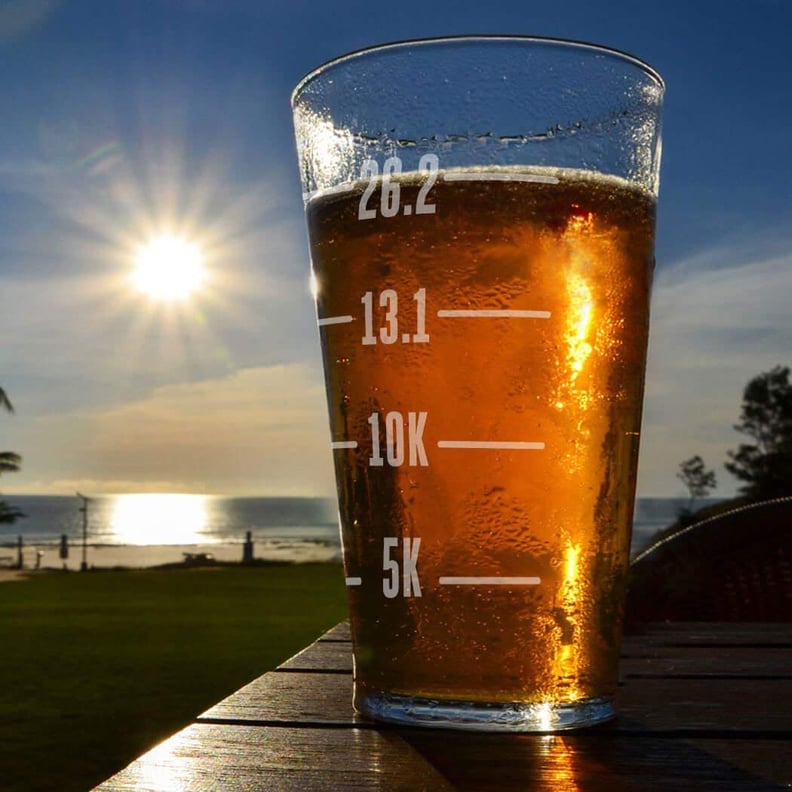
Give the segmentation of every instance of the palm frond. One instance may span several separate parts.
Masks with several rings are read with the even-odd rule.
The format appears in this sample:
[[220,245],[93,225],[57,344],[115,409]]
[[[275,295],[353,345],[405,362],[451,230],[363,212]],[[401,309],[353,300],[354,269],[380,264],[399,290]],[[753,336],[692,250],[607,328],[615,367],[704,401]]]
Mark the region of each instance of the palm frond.
[[22,457],[20,455],[13,452],[6,451],[4,452],[0,452],[0,473],[7,472],[16,472],[20,469],[20,465],[22,461]]

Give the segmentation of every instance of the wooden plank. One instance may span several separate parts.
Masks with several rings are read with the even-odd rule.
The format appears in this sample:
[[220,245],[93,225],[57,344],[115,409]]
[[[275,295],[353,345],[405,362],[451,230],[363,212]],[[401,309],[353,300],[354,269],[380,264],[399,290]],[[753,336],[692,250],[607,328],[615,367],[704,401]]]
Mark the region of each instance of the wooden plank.
[[743,731],[792,734],[792,680],[724,680],[716,678],[692,679],[657,678],[653,679],[627,679],[616,695],[619,715],[619,728],[624,731],[636,730],[726,733]]
[[[623,652],[620,664],[623,673],[667,673],[671,674],[692,673],[723,675],[742,675],[787,677],[792,676],[792,648],[772,648],[759,651],[752,647],[718,647],[649,645],[651,646],[636,646],[631,653]],[[329,673],[352,673],[353,668],[351,643],[339,641],[317,641],[279,666],[278,670],[295,671],[321,671]]]
[[786,623],[668,622],[645,625],[645,630],[638,634],[626,636],[623,645],[624,652],[633,649],[634,645],[644,646],[667,645],[665,646],[694,645],[705,647],[716,645],[727,646],[769,646],[787,647],[792,646],[792,623]]
[[[640,736],[652,732],[670,735],[702,733],[717,735],[745,732],[774,735],[792,731],[792,719],[789,703],[792,699],[792,680],[739,680],[672,678],[661,677],[649,679],[627,679],[617,694],[618,719],[612,727],[620,733]],[[352,676],[342,674],[284,673],[275,671],[260,677],[202,714],[198,720],[229,721],[234,723],[333,725],[337,726],[368,723],[352,712]]]
[[[754,647],[684,646],[649,645],[645,646],[634,646],[631,652],[625,651],[619,664],[623,674],[681,674],[734,675],[787,678],[792,677],[792,648],[770,648],[759,651]],[[296,671],[317,671],[343,673],[351,673],[353,668],[351,643],[339,641],[327,642],[319,640],[279,666],[279,670]]]
[[747,647],[728,648],[722,647],[708,647],[708,651],[702,651],[700,647],[675,647],[659,646],[655,647],[638,648],[635,654],[623,654],[620,663],[621,678],[628,678],[646,674],[677,676],[694,674],[727,678],[731,676],[792,679],[792,648],[758,649]]
[[654,625],[651,633],[625,641],[618,721],[583,732],[548,735],[503,735],[386,727],[358,720],[351,710],[351,648],[348,625],[340,624],[276,671],[262,676],[201,715],[200,720],[98,787],[101,792],[239,790],[427,789],[496,790],[629,790],[771,790],[788,783],[792,775],[789,746],[792,735],[789,625]]
[[96,788],[100,792],[185,792],[269,790],[407,790],[515,790],[536,789],[548,792],[567,792],[571,789],[648,792],[687,789],[739,792],[762,792],[778,788],[699,747],[673,740],[632,740],[585,736],[504,736],[417,730],[391,731],[192,725]]
[[271,672],[255,680],[200,715],[198,721],[217,720],[266,724],[275,723],[287,724],[340,725],[351,726],[355,721],[352,708],[352,675],[334,674],[290,673]]
[[681,740],[651,739],[628,739],[605,732],[582,735],[493,735],[425,730],[399,731],[405,741],[459,790],[502,792],[506,790],[592,790],[604,792],[656,792],[660,790],[710,790],[724,792],[776,790],[778,786],[765,780],[762,770],[750,772],[737,767],[731,762]]
[[733,765],[751,774],[777,784],[782,788],[789,789],[792,782],[792,743],[788,740],[741,740],[737,739],[717,740],[689,740],[690,744],[698,749]]
[[352,646],[350,642],[342,641],[330,641],[318,640],[279,666],[278,670],[295,671],[320,671],[352,674]]
[[369,730],[343,729],[278,728],[193,724],[163,743],[96,788],[97,792],[231,792],[305,790],[420,790],[444,792],[453,789],[433,767],[405,745],[396,735]]
[[[625,673],[695,673],[719,675],[731,674],[786,677],[792,673],[792,626],[771,624],[743,625],[692,623],[651,626],[651,633],[626,639],[623,646],[621,666]],[[349,636],[349,624],[341,623],[304,650],[284,663],[280,668],[291,670],[352,672],[351,644],[345,636]],[[758,654],[757,647],[765,650]]]
[[332,641],[336,640],[351,641],[351,631],[349,621],[345,621],[336,625],[321,636],[318,640],[327,640]]
[[[730,643],[750,646],[758,644],[779,644],[783,646],[792,644],[792,622],[767,623],[755,622],[659,622],[642,625],[640,633],[625,636],[624,645],[629,648],[633,643],[643,644],[684,643],[702,644],[723,643]],[[318,640],[351,640],[351,632],[349,622],[340,623],[321,636]]]

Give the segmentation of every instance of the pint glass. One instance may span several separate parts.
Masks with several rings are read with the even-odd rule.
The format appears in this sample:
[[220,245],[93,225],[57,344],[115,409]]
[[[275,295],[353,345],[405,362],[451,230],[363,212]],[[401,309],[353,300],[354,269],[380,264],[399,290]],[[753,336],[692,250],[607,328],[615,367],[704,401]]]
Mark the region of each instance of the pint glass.
[[660,147],[661,77],[630,55],[596,46],[538,38],[466,37],[390,44],[340,57],[307,75],[294,91],[293,106],[327,392],[354,652],[354,708],[365,716],[402,723],[483,730],[554,730],[592,724],[612,717],[631,529],[644,377]]

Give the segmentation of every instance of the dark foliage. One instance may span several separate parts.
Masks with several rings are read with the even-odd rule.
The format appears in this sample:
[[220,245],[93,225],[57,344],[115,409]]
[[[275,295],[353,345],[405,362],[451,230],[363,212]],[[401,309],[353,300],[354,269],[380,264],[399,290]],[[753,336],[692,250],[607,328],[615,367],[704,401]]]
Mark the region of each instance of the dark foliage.
[[730,461],[725,464],[726,469],[744,483],[740,491],[753,500],[769,499],[792,494],[792,385],[789,378],[790,371],[788,367],[777,366],[770,371],[760,374],[749,382],[744,391],[740,422],[733,427],[741,433],[749,436],[755,442],[742,444],[735,450],[728,453]]

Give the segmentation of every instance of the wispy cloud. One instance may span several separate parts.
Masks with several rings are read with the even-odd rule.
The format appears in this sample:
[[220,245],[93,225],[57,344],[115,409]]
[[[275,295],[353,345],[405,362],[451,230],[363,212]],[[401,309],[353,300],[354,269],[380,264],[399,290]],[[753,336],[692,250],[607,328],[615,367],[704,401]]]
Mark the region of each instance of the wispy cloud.
[[732,428],[738,417],[744,385],[754,376],[779,364],[789,364],[792,350],[792,321],[790,317],[790,298],[792,294],[792,252],[779,254],[785,236],[775,235],[764,241],[753,239],[728,247],[715,247],[657,273],[652,303],[652,321],[639,487],[645,495],[667,495],[683,492],[675,476],[679,462],[698,452],[716,470],[721,483],[720,494],[730,494],[736,484],[722,467],[728,448],[735,448],[742,438]]
[[[93,492],[169,490],[262,495],[289,494],[326,495],[333,492],[332,469],[323,385],[319,368],[294,364],[243,370],[224,378],[166,386],[155,390],[150,396],[102,410],[51,415],[34,420],[28,428],[26,439],[31,452],[26,455],[24,472],[13,480],[14,491],[30,491],[31,485],[50,480],[49,491],[59,483],[67,491],[81,487]],[[47,449],[45,458],[37,458],[35,449]]]
[[16,0],[16,2],[4,3],[0,8],[0,41],[17,38],[43,25],[61,4],[55,0]]

